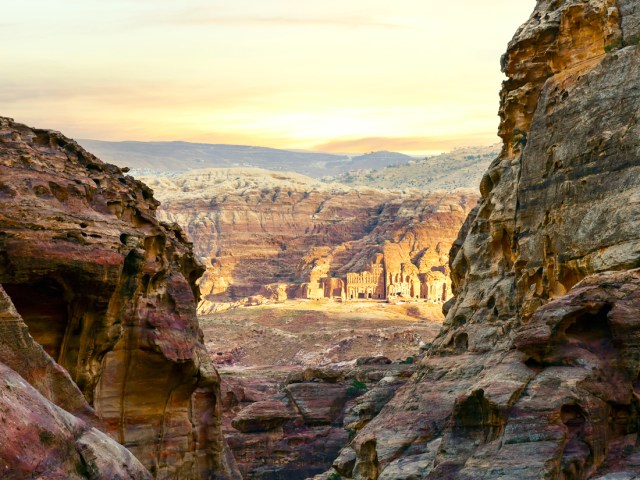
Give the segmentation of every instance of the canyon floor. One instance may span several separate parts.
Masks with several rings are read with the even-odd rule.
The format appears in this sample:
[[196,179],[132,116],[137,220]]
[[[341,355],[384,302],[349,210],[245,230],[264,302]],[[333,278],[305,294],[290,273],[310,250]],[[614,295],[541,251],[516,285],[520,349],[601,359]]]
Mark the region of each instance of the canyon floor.
[[199,317],[208,351],[216,363],[222,379],[223,432],[245,479],[260,480],[286,479],[291,480],[308,478],[329,470],[334,459],[359,428],[378,412],[415,370],[414,356],[438,334],[443,317],[440,305],[425,303],[349,302],[290,300],[285,302],[240,308]]
[[419,352],[420,346],[431,341],[438,333],[442,319],[441,306],[425,303],[390,304],[385,302],[364,302],[338,303],[329,301],[294,300],[283,303],[244,307],[216,314],[199,317],[207,348],[220,368],[235,370],[260,366],[328,366],[353,361],[360,357],[385,356],[392,360],[402,360]]

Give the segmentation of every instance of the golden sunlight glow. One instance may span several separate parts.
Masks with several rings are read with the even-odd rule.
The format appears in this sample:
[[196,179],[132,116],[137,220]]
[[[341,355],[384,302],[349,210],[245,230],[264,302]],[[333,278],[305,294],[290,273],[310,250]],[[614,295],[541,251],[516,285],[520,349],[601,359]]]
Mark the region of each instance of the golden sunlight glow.
[[500,82],[499,59],[513,33],[534,7],[535,0],[462,0],[448,3],[431,0],[370,0],[313,2],[297,0],[172,1],[166,0],[84,0],[24,0],[5,7],[0,26],[0,39],[7,48],[0,49],[3,74],[0,78],[0,114],[34,126],[58,129],[73,137],[112,140],[177,140],[241,144],[354,153],[385,149],[417,154],[446,150],[452,146],[495,143]]

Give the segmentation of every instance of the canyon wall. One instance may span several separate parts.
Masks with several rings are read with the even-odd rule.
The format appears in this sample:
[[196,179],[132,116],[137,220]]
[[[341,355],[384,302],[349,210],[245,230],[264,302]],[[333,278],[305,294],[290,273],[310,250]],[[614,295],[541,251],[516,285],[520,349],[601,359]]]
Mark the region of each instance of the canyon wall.
[[[206,353],[195,313],[198,292],[195,281],[203,272],[180,228],[159,223],[155,213],[158,204],[150,189],[113,165],[105,164],[59,133],[27,127],[0,117],[0,272],[2,319],[0,345],[0,366],[3,370],[3,421],[16,426],[4,431],[0,467],[9,479],[41,474],[49,478],[147,478],[151,474],[161,479],[234,478],[234,466],[222,439],[219,378]],[[116,444],[102,430],[128,449]],[[14,348],[17,340],[24,348]]]
[[636,478],[640,473],[639,424],[640,235],[640,128],[637,120],[640,109],[640,3],[636,0],[539,0],[529,20],[518,30],[501,62],[507,79],[501,92],[500,127],[503,149],[484,176],[481,185],[482,198],[465,223],[450,254],[455,299],[446,305],[447,315],[443,331],[431,345],[416,374],[375,419],[363,428],[334,464],[335,472],[349,479],[484,479],[503,478],[536,479]]
[[[477,196],[471,192],[442,193],[396,192],[323,184],[302,175],[272,172],[256,169],[208,169],[179,175],[143,179],[159,194],[162,205],[159,214],[167,221],[182,225],[194,243],[194,251],[208,267],[199,285],[204,297],[200,312],[205,313],[217,303],[238,301],[258,295],[281,300],[290,297],[315,298],[339,296],[348,273],[370,270],[372,263],[383,262],[388,275],[411,274],[413,282],[436,286],[441,293],[448,281],[448,251],[466,215],[475,204]],[[427,298],[426,286],[424,295],[417,289],[412,297]]]

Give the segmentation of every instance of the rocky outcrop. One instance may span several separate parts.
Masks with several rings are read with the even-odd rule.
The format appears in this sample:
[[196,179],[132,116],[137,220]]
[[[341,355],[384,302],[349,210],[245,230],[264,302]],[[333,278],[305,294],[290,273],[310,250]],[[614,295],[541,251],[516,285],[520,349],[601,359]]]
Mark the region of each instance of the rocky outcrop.
[[245,479],[262,479],[285,478],[289,480],[304,479],[327,470],[340,450],[348,443],[349,439],[381,410],[384,405],[405,382],[415,369],[414,365],[394,363],[383,357],[355,366],[351,365],[337,369],[309,368],[302,370],[267,372],[259,370],[253,372],[245,371],[242,376],[224,376],[223,393],[226,417],[224,424],[225,433]]
[[[640,210],[640,130],[638,126],[640,67],[638,1],[594,0],[539,0],[531,18],[519,29],[502,61],[507,77],[502,92],[500,135],[504,142],[503,150],[481,181],[482,200],[469,217],[451,251],[452,280],[456,296],[449,304],[444,329],[430,348],[416,375],[357,436],[334,465],[343,477],[358,479],[478,479],[501,478],[538,479],[635,478],[640,472],[638,445],[638,347],[635,334],[639,324]],[[339,459],[356,458],[346,467]]]
[[0,471],[3,479],[20,479],[35,476],[40,478],[67,479],[103,478],[150,479],[149,471],[125,448],[96,428],[101,424],[80,391],[64,369],[54,362],[28,333],[28,327],[21,319],[4,290],[0,287],[0,409],[2,427],[0,431]]
[[[21,464],[3,456],[7,467],[31,476],[52,467],[52,478],[89,478],[144,477],[142,467],[127,451],[90,426],[95,425],[127,448],[157,478],[206,478],[231,474],[221,435],[219,378],[206,353],[195,313],[196,280],[202,271],[179,227],[160,224],[154,215],[158,204],[149,189],[114,166],[105,164],[57,132],[29,128],[0,117],[0,283],[19,314],[3,320],[0,342],[0,362],[15,372],[3,376],[13,397],[2,416],[20,418],[20,409],[39,404],[31,419],[41,422],[40,449],[32,449]],[[2,445],[5,452],[20,452],[37,431],[37,424],[24,427],[25,436],[9,435]],[[18,350],[10,346],[17,338],[24,347]],[[68,474],[73,463],[76,473]]]
[[204,298],[199,312],[206,313],[220,308],[219,303],[259,303],[268,298],[278,302],[290,297],[346,299],[346,277],[349,272],[364,272],[379,258],[385,258],[386,275],[400,278],[400,274],[411,267],[412,277],[403,291],[399,285],[394,287],[392,297],[404,291],[405,299],[410,296],[412,283],[420,284],[412,296],[427,300],[429,287],[441,294],[448,278],[448,251],[466,215],[475,204],[478,196],[467,191],[448,194],[443,192],[428,194],[412,191],[404,193],[324,184],[300,175],[253,169],[211,169],[191,172],[174,177],[144,178],[156,190],[163,204],[159,214],[167,221],[181,224],[194,243],[194,251],[208,267],[200,283]]

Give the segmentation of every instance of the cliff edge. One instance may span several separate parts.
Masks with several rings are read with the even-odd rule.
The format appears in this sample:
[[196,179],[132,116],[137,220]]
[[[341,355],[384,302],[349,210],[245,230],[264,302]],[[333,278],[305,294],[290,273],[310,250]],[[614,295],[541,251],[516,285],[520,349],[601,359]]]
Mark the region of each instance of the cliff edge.
[[3,478],[23,478],[33,475],[49,478],[145,478],[152,474],[158,478],[186,479],[234,476],[232,463],[221,436],[219,376],[208,360],[195,312],[198,291],[194,281],[203,273],[179,227],[159,223],[154,214],[157,204],[150,189],[115,166],[105,164],[58,132],[30,128],[0,117],[0,285],[0,358],[3,418],[11,428],[3,428],[0,474]]
[[482,179],[480,203],[468,218],[450,254],[455,299],[449,304],[444,329],[431,346],[416,375],[358,435],[333,465],[343,477],[358,479],[537,479],[636,478],[640,473],[638,432],[640,349],[640,128],[637,121],[640,108],[640,2],[636,0],[539,0],[529,20],[517,32],[501,62],[508,79],[503,84],[500,106],[502,151]]

